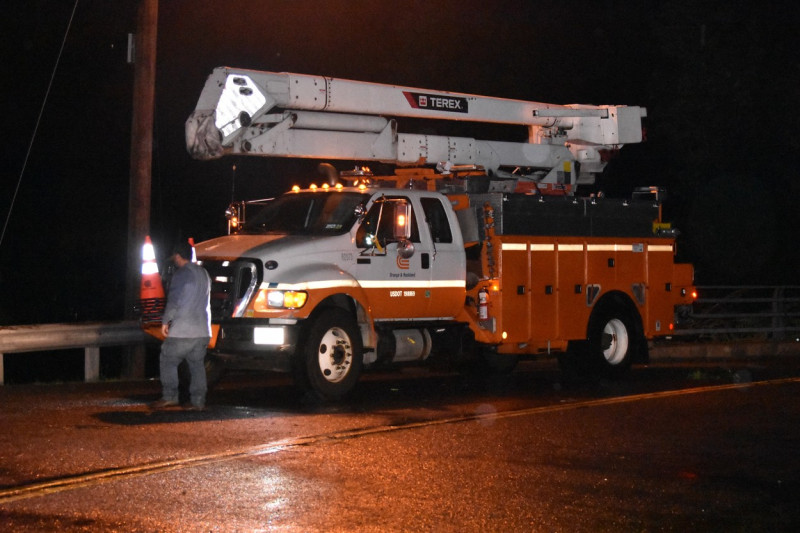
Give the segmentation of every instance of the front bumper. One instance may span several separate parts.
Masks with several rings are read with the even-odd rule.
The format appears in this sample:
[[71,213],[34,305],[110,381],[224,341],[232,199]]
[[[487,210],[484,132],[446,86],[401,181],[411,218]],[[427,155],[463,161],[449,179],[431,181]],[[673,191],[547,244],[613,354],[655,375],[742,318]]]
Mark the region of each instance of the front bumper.
[[291,323],[282,323],[267,319],[231,319],[220,323],[216,341],[211,353],[223,359],[230,368],[253,369],[283,372],[290,372],[292,368],[292,361],[300,336],[301,322]]

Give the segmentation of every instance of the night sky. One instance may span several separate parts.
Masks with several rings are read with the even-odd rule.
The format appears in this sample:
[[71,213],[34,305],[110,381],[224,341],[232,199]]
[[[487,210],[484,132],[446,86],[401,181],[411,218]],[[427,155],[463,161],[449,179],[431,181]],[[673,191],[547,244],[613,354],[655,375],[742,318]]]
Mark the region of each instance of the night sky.
[[[782,1],[766,12],[762,3],[678,0],[516,1],[346,1],[160,0],[151,230],[162,257],[175,240],[189,236],[202,240],[225,232],[224,209],[231,199],[274,197],[291,184],[318,181],[315,161],[227,158],[210,162],[192,161],[185,149],[183,127],[211,70],[219,65],[301,73],[555,103],[624,104],[648,107],[647,143],[625,147],[596,185],[609,195],[626,196],[636,185],[662,185],[672,193],[666,211],[682,232],[679,242],[681,259],[695,262],[698,282],[706,284],[798,284],[798,181],[800,64],[797,9]],[[136,0],[80,0],[21,181],[19,176],[74,4],[72,0],[14,0],[2,6],[2,81],[3,111],[0,213],[5,230],[0,249],[0,324],[119,319],[123,317],[127,229],[133,68],[126,60],[127,34],[136,30]],[[352,162],[334,162],[341,169],[352,167]]]

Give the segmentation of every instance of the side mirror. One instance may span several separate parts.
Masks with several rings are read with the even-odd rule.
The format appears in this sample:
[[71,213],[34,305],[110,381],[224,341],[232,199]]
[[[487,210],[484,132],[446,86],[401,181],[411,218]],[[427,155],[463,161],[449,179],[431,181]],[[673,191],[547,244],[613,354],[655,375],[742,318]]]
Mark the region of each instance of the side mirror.
[[360,221],[361,221],[366,214],[367,212],[365,205],[362,203],[359,204],[354,207],[354,214],[359,222]]
[[241,225],[244,221],[244,202],[234,202],[229,205],[225,212],[225,217],[228,222],[228,234],[237,233],[241,227]]
[[403,239],[398,242],[397,251],[398,249],[398,254],[402,259],[407,259],[413,256],[415,252],[415,248],[413,243],[407,239]]

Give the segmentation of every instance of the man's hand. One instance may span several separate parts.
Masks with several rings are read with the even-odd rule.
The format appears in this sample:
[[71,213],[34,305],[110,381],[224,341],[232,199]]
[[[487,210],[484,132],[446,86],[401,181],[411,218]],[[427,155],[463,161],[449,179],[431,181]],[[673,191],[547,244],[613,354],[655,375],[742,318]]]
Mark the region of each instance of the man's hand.
[[169,328],[169,324],[165,323],[161,325],[161,331],[164,337],[166,337],[168,336]]

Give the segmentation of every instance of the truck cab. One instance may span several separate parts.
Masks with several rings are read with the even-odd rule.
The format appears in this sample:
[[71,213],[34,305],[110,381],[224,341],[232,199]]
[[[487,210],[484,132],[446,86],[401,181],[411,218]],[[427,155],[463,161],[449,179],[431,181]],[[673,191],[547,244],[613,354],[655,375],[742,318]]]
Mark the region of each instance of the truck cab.
[[[428,357],[432,345],[426,325],[452,322],[463,310],[465,283],[465,254],[457,219],[446,195],[433,191],[339,186],[295,189],[267,204],[236,233],[200,243],[196,249],[199,262],[208,270],[212,280],[211,303],[214,331],[211,352],[235,367],[264,369],[306,375],[310,368],[323,385],[333,383],[324,395],[336,397],[335,389],[348,388],[363,366],[381,360],[414,360]],[[321,316],[327,325],[309,356],[309,341]],[[342,386],[336,386],[346,375],[349,380]]]

